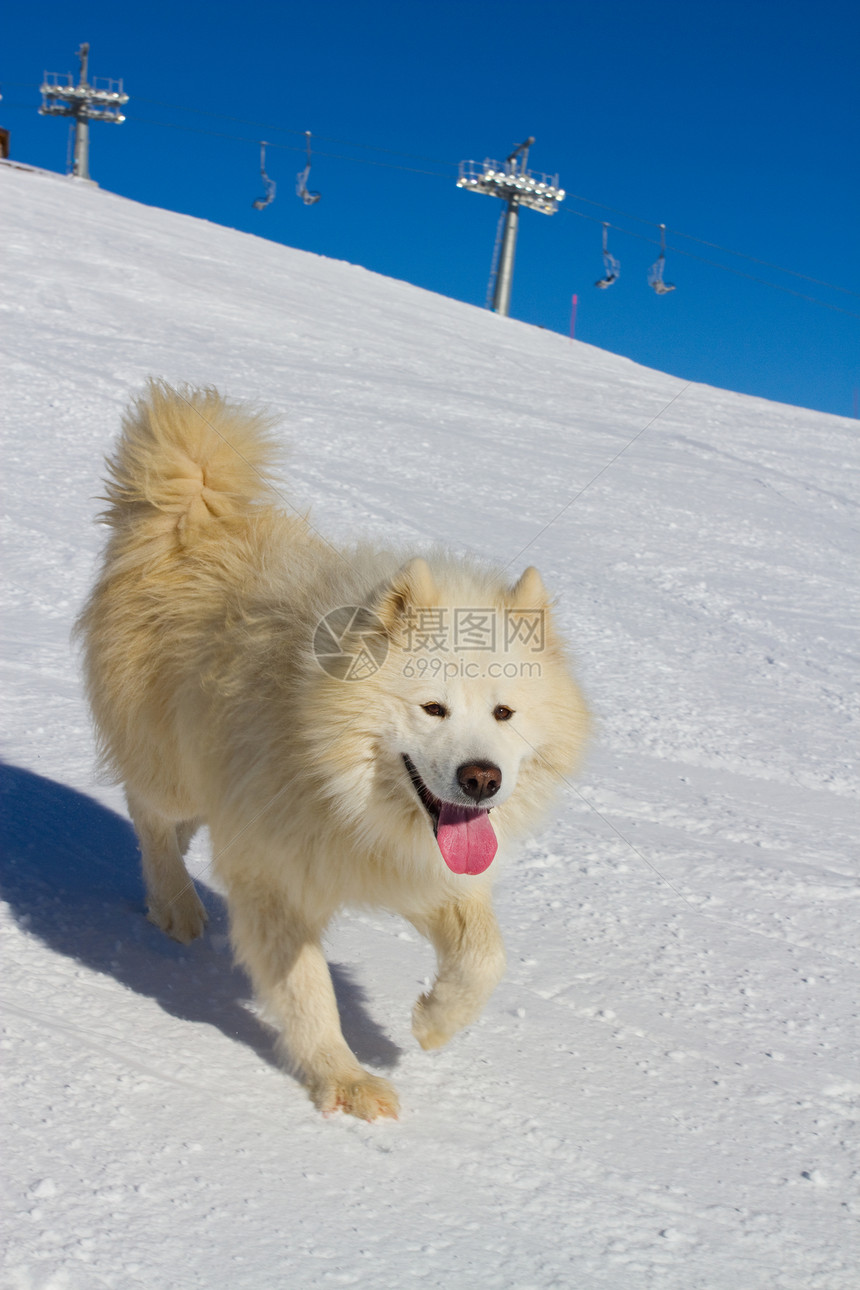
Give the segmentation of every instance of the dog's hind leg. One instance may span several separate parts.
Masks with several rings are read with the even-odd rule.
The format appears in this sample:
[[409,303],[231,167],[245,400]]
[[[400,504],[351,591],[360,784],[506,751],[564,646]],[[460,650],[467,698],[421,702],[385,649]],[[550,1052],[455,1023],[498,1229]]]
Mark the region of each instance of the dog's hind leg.
[[207,920],[207,915],[185,866],[183,856],[198,825],[198,821],[184,821],[177,824],[158,815],[129,792],[127,800],[140,847],[143,874],[147,892],[147,910],[149,919],[175,940],[187,944],[202,934]]
[[279,1048],[305,1083],[316,1106],[326,1115],[338,1109],[368,1121],[384,1116],[396,1118],[400,1102],[389,1082],[364,1070],[343,1037],[331,977],[320,945],[321,928],[313,928],[290,906],[281,892],[267,888],[244,889],[244,884],[228,883],[232,941],[238,959],[250,973],[257,995],[280,1031]]
[[437,978],[431,991],[419,998],[413,1010],[413,1032],[424,1049],[440,1048],[458,1031],[477,1018],[505,971],[505,950],[488,892],[468,896],[441,907],[428,917],[416,917],[411,920],[419,931],[429,938],[437,952],[438,964]]

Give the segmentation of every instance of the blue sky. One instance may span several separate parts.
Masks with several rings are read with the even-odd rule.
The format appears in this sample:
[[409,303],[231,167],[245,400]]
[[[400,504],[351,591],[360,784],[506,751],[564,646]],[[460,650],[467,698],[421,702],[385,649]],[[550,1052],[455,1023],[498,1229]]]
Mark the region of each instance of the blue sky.
[[[91,127],[91,172],[103,187],[148,204],[181,211],[378,271],[479,306],[484,303],[500,203],[455,188],[458,161],[504,156],[529,134],[536,137],[529,166],[558,175],[569,197],[554,217],[526,211],[521,220],[511,312],[518,319],[568,334],[572,293],[578,295],[577,338],[681,377],[850,416],[860,395],[860,12],[854,0],[690,3],[581,3],[571,0],[349,3],[337,0],[310,5],[149,3],[146,7],[85,2],[77,5],[13,5],[4,18],[0,122],[12,130],[12,158],[60,171],[65,168],[67,123],[36,115],[42,71],[77,71],[76,48],[90,41],[90,75],[122,77],[130,97],[125,125]],[[666,276],[678,289],[659,298],[646,285],[661,220],[669,227]],[[307,129],[313,131],[314,157],[310,186],[323,193],[320,203],[306,208],[294,194]],[[610,290],[599,292],[601,219],[610,220],[610,247],[621,262],[621,278]],[[261,213],[256,210],[260,138],[269,139],[268,171],[279,187],[275,202]],[[740,259],[703,242],[752,256]]]

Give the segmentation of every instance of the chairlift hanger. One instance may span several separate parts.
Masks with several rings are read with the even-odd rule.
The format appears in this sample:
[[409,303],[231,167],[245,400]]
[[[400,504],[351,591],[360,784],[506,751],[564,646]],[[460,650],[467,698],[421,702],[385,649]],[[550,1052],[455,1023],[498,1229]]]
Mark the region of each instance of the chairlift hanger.
[[666,228],[665,224],[660,224],[661,238],[661,247],[659,256],[650,269],[648,275],[648,283],[658,295],[665,294],[676,289],[675,284],[664,282],[663,277],[665,262],[665,236]]
[[267,141],[261,141],[261,150],[260,171],[262,180],[265,190],[265,197],[254,200],[253,205],[254,209],[258,210],[262,210],[274,200],[276,191],[276,183],[269,178],[265,169],[265,150],[267,146]]
[[608,235],[609,223],[603,221],[602,250],[605,276],[594,284],[596,288],[606,289],[615,283],[620,275],[620,263],[608,250]]
[[297,176],[296,193],[306,205],[310,206],[320,200],[321,193],[307,189],[307,182],[311,168],[311,132],[305,130],[307,154],[307,163],[304,169]]

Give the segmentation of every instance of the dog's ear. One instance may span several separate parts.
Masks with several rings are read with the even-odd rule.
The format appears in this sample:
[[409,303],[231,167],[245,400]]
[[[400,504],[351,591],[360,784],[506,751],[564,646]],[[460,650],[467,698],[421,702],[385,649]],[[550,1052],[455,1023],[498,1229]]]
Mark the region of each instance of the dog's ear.
[[432,606],[438,602],[439,592],[428,564],[422,557],[416,557],[401,568],[383,590],[373,609],[383,623],[390,634],[409,611]]
[[550,598],[538,570],[533,566],[528,566],[508,594],[508,604],[511,609],[530,610],[547,609],[550,604]]

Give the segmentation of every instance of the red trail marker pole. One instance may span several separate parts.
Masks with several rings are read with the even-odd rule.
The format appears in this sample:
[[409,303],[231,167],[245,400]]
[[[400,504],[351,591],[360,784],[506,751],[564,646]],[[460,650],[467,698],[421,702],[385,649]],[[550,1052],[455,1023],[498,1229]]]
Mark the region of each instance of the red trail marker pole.
[[572,299],[572,304],[570,328],[570,337],[572,341],[575,337],[575,328],[578,298],[577,294],[573,294]]

